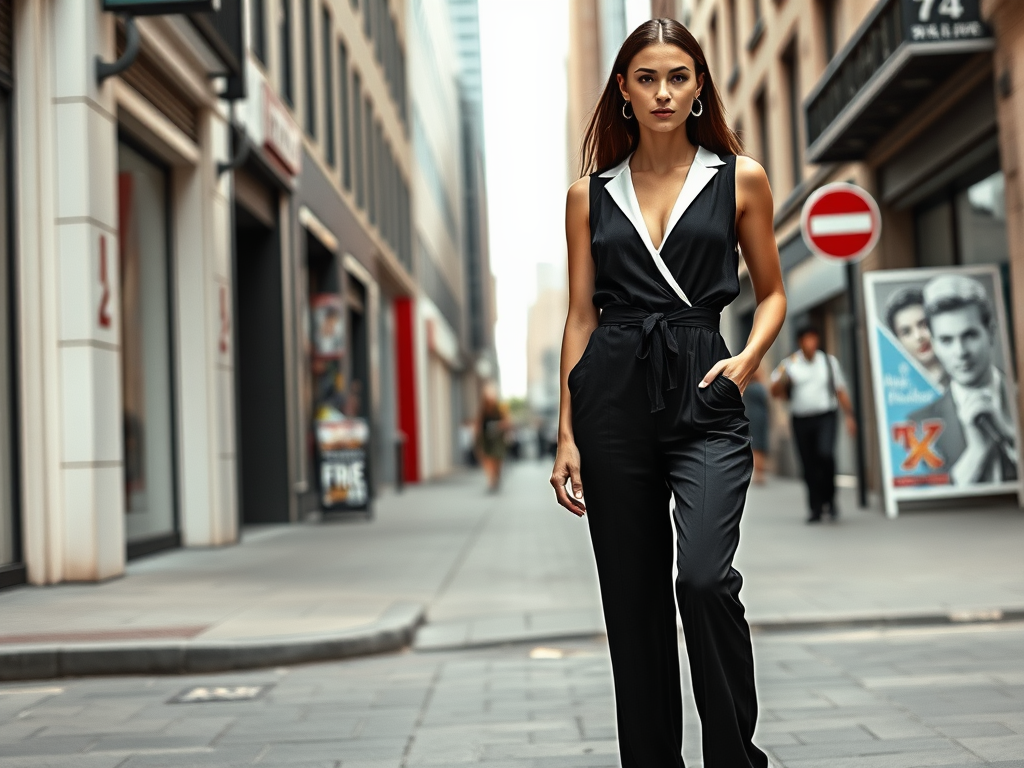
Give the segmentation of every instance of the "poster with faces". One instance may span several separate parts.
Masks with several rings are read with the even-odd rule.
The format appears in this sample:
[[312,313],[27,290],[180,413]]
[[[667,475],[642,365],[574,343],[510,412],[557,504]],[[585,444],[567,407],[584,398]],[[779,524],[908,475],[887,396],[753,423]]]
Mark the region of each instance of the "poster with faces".
[[896,515],[899,501],[1003,493],[1020,493],[1022,477],[1016,391],[1001,277],[996,265],[929,269],[875,271],[864,274],[865,305],[887,514]]

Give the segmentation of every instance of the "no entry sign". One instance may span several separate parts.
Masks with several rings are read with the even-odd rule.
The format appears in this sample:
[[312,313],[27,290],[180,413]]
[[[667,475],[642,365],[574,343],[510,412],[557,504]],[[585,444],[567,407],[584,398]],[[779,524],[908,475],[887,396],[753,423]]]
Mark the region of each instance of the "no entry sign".
[[874,248],[879,238],[881,230],[881,219],[878,207],[874,200],[866,191],[852,184],[838,182],[823,186],[810,195],[803,207],[801,221],[802,235],[809,248],[818,255],[828,259],[852,262],[859,260]]

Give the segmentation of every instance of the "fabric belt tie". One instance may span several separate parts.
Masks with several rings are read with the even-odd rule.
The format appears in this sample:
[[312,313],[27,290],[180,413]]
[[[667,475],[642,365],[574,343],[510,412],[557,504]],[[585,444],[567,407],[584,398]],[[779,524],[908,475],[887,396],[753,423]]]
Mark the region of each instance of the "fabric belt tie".
[[696,327],[715,332],[719,332],[720,314],[712,309],[700,307],[684,307],[667,314],[660,312],[651,313],[631,306],[611,306],[602,310],[599,325],[611,325],[641,328],[641,336],[636,351],[636,358],[647,361],[647,388],[653,414],[665,408],[663,390],[675,390],[678,385],[678,344],[672,329],[676,327]]

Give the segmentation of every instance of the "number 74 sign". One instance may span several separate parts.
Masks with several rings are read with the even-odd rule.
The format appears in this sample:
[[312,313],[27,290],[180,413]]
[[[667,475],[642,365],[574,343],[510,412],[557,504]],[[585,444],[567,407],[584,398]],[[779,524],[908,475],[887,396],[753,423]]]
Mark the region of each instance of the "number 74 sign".
[[936,17],[944,17],[955,21],[960,19],[965,14],[965,9],[962,0],[912,0],[920,6],[918,14],[918,20],[923,23],[941,20],[940,18],[933,18],[933,11],[936,11]]

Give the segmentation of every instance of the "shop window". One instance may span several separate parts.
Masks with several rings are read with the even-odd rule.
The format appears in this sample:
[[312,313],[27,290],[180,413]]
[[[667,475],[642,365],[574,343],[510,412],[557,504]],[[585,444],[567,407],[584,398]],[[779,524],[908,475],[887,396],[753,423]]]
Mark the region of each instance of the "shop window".
[[975,180],[967,179],[928,201],[915,210],[915,226],[917,238],[917,260],[919,266],[939,266],[989,264],[1004,264],[1008,262],[1005,198],[1005,178],[1000,170]]
[[169,178],[167,170],[123,143],[118,147],[119,179],[119,236],[121,291],[121,327],[125,497],[127,518],[126,531],[129,548],[175,536],[175,492],[173,476],[174,438],[172,412],[169,263]]
[[1005,180],[1002,172],[998,172],[959,192],[954,199],[956,212],[958,243],[961,263],[966,264],[1002,263],[1008,260],[1005,197]]

